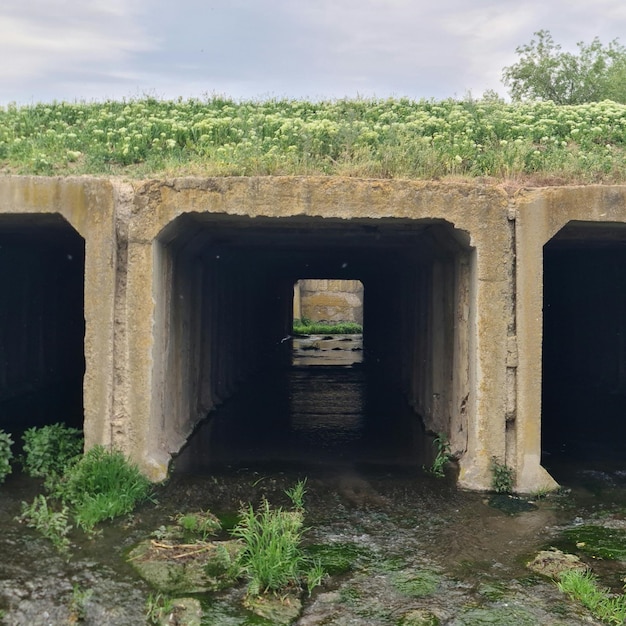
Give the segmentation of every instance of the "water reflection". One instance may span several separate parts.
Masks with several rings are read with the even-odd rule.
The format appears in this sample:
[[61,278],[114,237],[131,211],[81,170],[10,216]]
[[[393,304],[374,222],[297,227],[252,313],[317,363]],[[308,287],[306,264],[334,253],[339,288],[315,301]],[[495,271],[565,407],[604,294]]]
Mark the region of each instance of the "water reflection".
[[201,473],[225,466],[246,467],[261,465],[288,466],[404,465],[421,465],[424,459],[420,449],[426,444],[421,421],[406,405],[400,395],[387,388],[363,361],[362,335],[342,336],[319,335],[293,340],[292,367],[266,372],[244,386],[241,392],[212,413],[198,429],[175,463],[175,471]]

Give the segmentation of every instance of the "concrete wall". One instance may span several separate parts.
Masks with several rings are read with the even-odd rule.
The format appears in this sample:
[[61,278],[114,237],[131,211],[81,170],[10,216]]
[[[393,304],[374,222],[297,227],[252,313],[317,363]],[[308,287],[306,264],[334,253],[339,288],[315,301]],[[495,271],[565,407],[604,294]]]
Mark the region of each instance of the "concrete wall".
[[112,444],[124,450],[154,479],[164,478],[169,462],[207,411],[236,391],[289,332],[295,279],[324,277],[362,281],[367,294],[364,318],[367,350],[379,355],[380,375],[391,377],[423,420],[428,430],[447,433],[460,466],[459,485],[477,490],[490,487],[492,458],[516,467],[517,489],[527,491],[555,485],[541,465],[541,379],[543,245],[572,220],[612,224],[626,222],[626,189],[619,187],[552,188],[523,191],[512,197],[501,188],[472,184],[295,177],[188,179],[126,183],[114,180],[2,177],[0,181],[0,235],[11,227],[28,238],[30,221],[58,215],[85,241],[84,304],[85,327],[84,424],[87,445]]
[[332,323],[345,322],[363,323],[363,303],[364,291],[362,283],[356,280],[306,279],[297,281],[294,287],[294,318],[306,318],[316,322],[328,322]]

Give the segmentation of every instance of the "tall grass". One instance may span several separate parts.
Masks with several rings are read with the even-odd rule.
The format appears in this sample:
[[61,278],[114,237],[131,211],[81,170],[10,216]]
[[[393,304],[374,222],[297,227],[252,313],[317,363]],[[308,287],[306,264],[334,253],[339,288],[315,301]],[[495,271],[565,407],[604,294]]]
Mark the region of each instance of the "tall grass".
[[626,595],[612,595],[608,589],[602,588],[598,585],[597,577],[588,571],[570,570],[562,573],[558,586],[560,590],[590,610],[594,617],[609,625],[622,626],[626,621]]
[[248,579],[248,596],[255,596],[266,593],[276,593],[299,589],[304,581],[309,592],[322,581],[324,573],[319,563],[306,557],[301,548],[301,544],[304,531],[303,522],[304,516],[303,499],[305,491],[304,482],[300,483],[286,493],[295,505],[291,511],[272,507],[266,498],[262,499],[260,506],[256,509],[251,505],[242,509],[239,522],[231,532],[233,536],[242,542],[243,548],[238,557],[238,565],[241,571]]
[[622,182],[626,180],[626,106],[608,101],[575,106],[558,106],[549,101],[508,104],[498,100],[342,100],[315,102],[295,100],[237,101],[216,97],[199,100],[162,101],[152,98],[94,103],[55,103],[0,107],[0,171],[27,174],[120,174],[137,177],[183,174],[220,175],[266,175],[311,174],[392,178],[482,177],[563,182]]
[[148,479],[141,474],[137,466],[131,464],[120,451],[107,451],[103,446],[95,446],[88,451],[77,464],[71,467],[64,475],[57,493],[63,502],[71,506],[77,525],[90,532],[98,522],[130,513],[137,504],[149,498],[151,490],[151,485]]

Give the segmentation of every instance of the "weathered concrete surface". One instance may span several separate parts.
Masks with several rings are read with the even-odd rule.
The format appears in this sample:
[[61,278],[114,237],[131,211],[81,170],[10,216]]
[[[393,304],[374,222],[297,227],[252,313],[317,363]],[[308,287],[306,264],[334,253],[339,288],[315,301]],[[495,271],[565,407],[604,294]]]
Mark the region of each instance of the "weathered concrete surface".
[[[370,349],[381,354],[381,371],[395,380],[430,431],[447,433],[460,465],[459,485],[474,489],[490,488],[492,458],[515,467],[518,491],[531,491],[556,484],[541,466],[542,246],[571,221],[626,223],[626,187],[549,188],[521,191],[513,197],[500,188],[475,184],[295,177],[184,179],[127,183],[114,180],[0,177],[0,235],[8,223],[28,236],[29,220],[52,214],[62,216],[85,241],[85,330],[84,425],[87,445],[112,444],[130,454],[155,481],[165,476],[171,456],[180,449],[199,419],[238,388],[289,330],[294,280],[302,278],[360,279],[366,287],[365,321]],[[337,269],[347,257],[347,272]]]
[[[0,178],[0,229],[28,229],[47,216],[60,215],[85,240],[84,299],[85,332],[84,341],[85,358],[84,395],[84,426],[87,446],[110,442],[111,432],[113,373],[113,314],[116,285],[117,255],[115,229],[115,195],[111,181],[80,178],[49,178],[8,176]],[[60,415],[57,420],[63,420],[65,416]]]
[[363,285],[357,280],[306,279],[298,281],[294,287],[294,318],[307,318],[313,321],[334,323],[345,322],[363,323]]
[[[416,382],[408,371],[401,372],[411,402],[424,412],[428,428],[449,432],[461,466],[460,484],[467,487],[484,487],[489,483],[491,457],[505,458],[505,426],[508,329],[512,324],[512,231],[508,217],[508,197],[500,189],[463,185],[442,185],[427,182],[365,181],[351,179],[288,177],[276,178],[183,179],[163,182],[152,181],[135,185],[135,204],[129,227],[128,299],[134,318],[128,370],[131,382],[130,415],[143,467],[153,467],[153,477],[163,476],[170,456],[190,432],[194,421],[173,422],[172,416],[165,414],[163,393],[168,375],[160,366],[170,333],[152,291],[162,291],[163,273],[155,271],[155,262],[164,252],[158,236],[171,237],[165,228],[187,212],[210,223],[212,216],[245,216],[275,220],[317,218],[344,220],[347,227],[351,220],[418,220],[427,226],[439,221],[451,225],[458,246],[467,248],[459,267],[438,261],[429,269],[436,274],[422,279],[439,288],[436,272],[445,272],[452,288],[431,303],[432,307],[443,306],[443,300],[455,299],[447,322],[431,309],[425,331],[432,331],[433,345],[428,348],[431,378]],[[445,256],[453,257],[453,241],[444,243]],[[186,402],[185,393],[179,390],[179,407]],[[440,326],[447,323],[448,333],[444,338]],[[465,278],[456,285],[455,280],[464,274]],[[440,337],[446,344],[437,346]],[[152,285],[147,278],[156,276]]]
[[519,490],[532,491],[543,485],[550,487],[555,483],[540,467],[541,445],[541,423],[543,280],[543,248],[555,235],[569,223],[576,222],[591,224],[626,224],[626,187],[587,186],[583,187],[551,188],[528,191],[519,194],[515,201],[517,213],[516,230],[516,252],[517,274],[516,305],[518,356],[519,360],[518,375],[516,444],[516,470]]

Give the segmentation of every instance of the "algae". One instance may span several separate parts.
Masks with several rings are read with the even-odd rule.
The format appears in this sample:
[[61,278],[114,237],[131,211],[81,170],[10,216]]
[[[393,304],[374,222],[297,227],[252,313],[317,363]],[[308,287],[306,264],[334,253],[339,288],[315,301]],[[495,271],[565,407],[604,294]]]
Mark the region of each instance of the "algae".
[[346,573],[353,570],[360,561],[365,561],[370,560],[373,556],[371,551],[354,543],[346,542],[336,542],[338,543],[318,544],[313,544],[305,547],[304,551],[308,556],[319,560],[323,569],[330,575],[338,575]]
[[567,529],[563,533],[563,537],[567,544],[574,547],[582,553],[593,558],[599,558],[611,560],[626,561],[626,530],[609,528],[603,526],[591,525],[582,525]]

